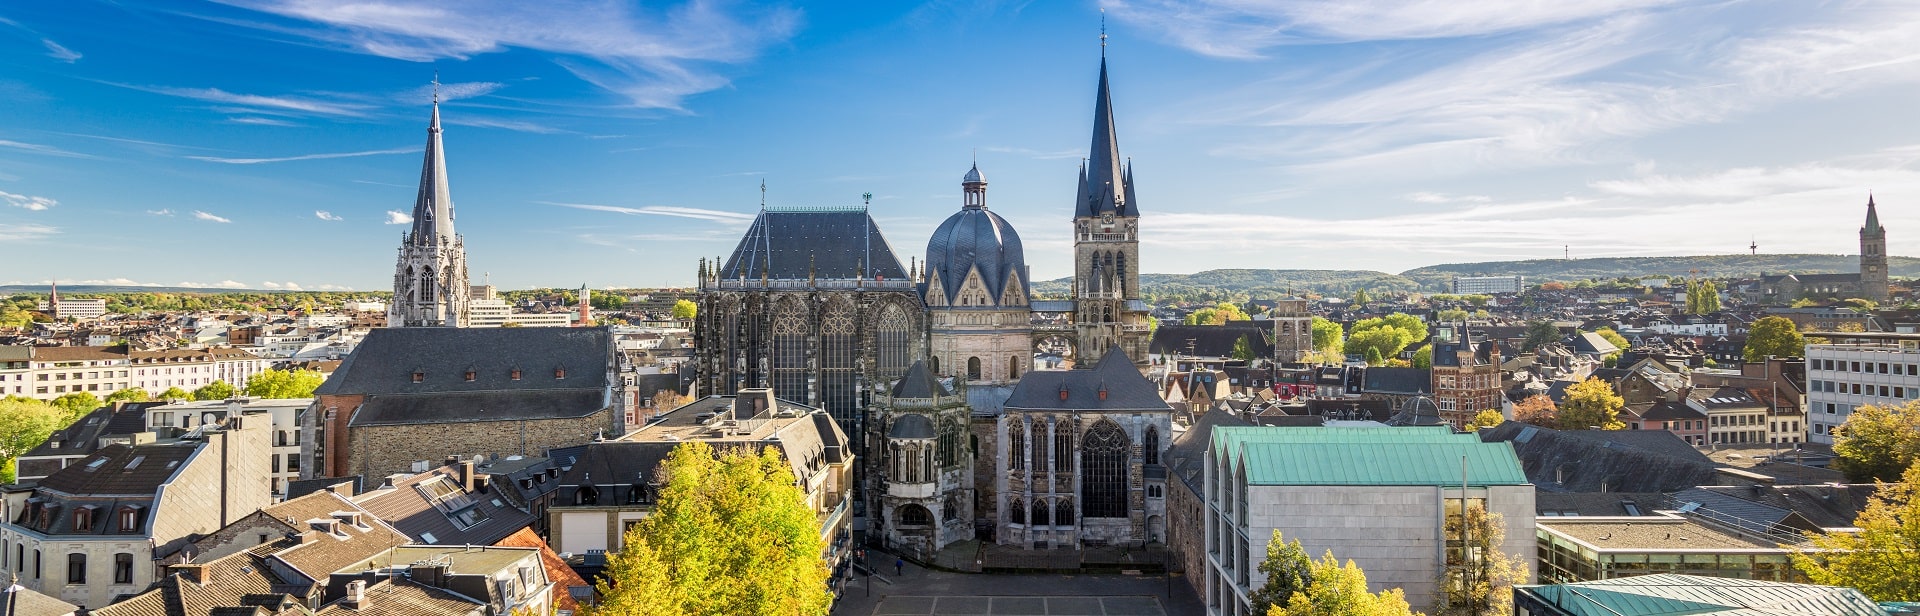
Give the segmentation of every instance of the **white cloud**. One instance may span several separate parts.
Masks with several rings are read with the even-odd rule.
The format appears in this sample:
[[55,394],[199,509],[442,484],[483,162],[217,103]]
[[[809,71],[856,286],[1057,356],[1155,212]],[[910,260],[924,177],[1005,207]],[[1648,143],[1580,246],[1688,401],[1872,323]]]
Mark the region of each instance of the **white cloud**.
[[516,47],[539,50],[563,56],[556,61],[582,79],[621,95],[637,107],[679,109],[682,97],[727,86],[715,65],[743,63],[752,59],[763,47],[786,40],[800,25],[800,11],[783,7],[736,7],[732,3],[697,1],[663,7],[592,0],[558,0],[536,3],[496,0],[451,5],[423,0],[366,0],[347,4],[328,0],[224,0],[230,4],[313,23],[319,27],[295,28],[294,33],[368,54],[411,61],[463,59]]
[[567,132],[560,129],[530,122],[495,119],[480,117],[461,116],[457,119],[450,119],[445,122],[452,125],[491,128],[496,128],[521,132],[540,134],[555,134]]
[[229,219],[203,211],[196,210],[192,212],[195,218],[200,220],[221,223],[228,223],[233,222]]
[[1226,57],[1258,57],[1264,49],[1285,44],[1469,37],[1489,35],[1593,19],[1628,11],[1677,3],[1681,0],[1471,0],[1296,0],[1285,2],[1252,2],[1245,0],[1115,0],[1107,2],[1116,18],[1169,39],[1174,44],[1202,54]]
[[384,224],[391,225],[399,225],[410,224],[413,220],[411,216],[407,213],[395,210],[390,210],[386,212],[386,219]]
[[325,221],[340,221],[344,219],[339,216],[335,215],[327,211],[321,210],[317,210],[315,213],[316,218]]
[[734,224],[743,224],[751,221],[755,218],[754,214],[673,206],[650,206],[634,207],[548,202],[538,202],[544,204],[578,209],[634,215],[655,215],[695,219]]
[[51,235],[59,233],[58,228],[40,224],[22,224],[0,223],[0,242],[39,239]]
[[209,283],[190,281],[182,281],[170,286],[189,288],[208,288],[231,289],[244,289],[249,288],[247,284],[232,280],[223,280],[216,283]]
[[136,90],[239,107],[238,112],[277,114],[290,113],[335,116],[361,116],[374,107],[371,105],[341,101],[330,101],[298,96],[276,96],[236,93],[216,88],[193,88],[112,84]]
[[1417,192],[1407,195],[1408,200],[1416,203],[1433,204],[1458,203],[1464,202],[1469,203],[1484,203],[1491,202],[1492,198],[1482,195],[1454,195],[1431,192]]
[[227,164],[254,164],[344,158],[420,152],[420,148],[411,147],[356,152],[311,154],[282,157],[258,158],[239,158],[204,156],[188,156],[189,159]]
[[56,200],[44,197],[18,194],[0,191],[0,201],[4,201],[8,205],[34,211],[44,211],[59,204]]
[[229,117],[228,122],[242,124],[285,127],[298,126],[298,124],[282,120],[271,118],[252,116]]
[[0,139],[0,147],[8,148],[32,153],[71,158],[97,158],[91,155],[73,152],[51,146]]
[[175,213],[170,209],[161,209],[157,210],[146,210],[146,213],[150,215],[166,217],[172,217]]
[[57,60],[69,63],[72,63],[83,57],[81,54],[65,47],[50,39],[43,39],[41,41],[48,51],[47,55]]
[[270,281],[264,281],[261,286],[266,289],[277,290],[299,291],[304,289],[302,286],[293,282],[287,282],[283,283]]
[[410,91],[408,95],[404,96],[402,103],[413,104],[419,101],[428,101],[437,93],[439,100],[445,102],[483,96],[504,87],[504,84],[495,82],[466,82],[464,83],[443,83],[438,85],[437,89],[432,85],[425,85]]

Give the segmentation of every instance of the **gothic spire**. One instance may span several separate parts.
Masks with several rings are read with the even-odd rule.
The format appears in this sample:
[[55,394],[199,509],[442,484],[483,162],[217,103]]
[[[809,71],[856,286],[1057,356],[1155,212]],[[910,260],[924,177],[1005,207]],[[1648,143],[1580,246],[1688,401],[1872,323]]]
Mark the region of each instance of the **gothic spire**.
[[436,90],[419,187],[412,215],[412,231],[408,241],[416,245],[435,245],[442,241],[451,241],[455,238],[453,203],[451,199],[442,145],[440,117]]
[[1128,188],[1118,148],[1116,131],[1114,125],[1106,61],[1103,54],[1096,98],[1093,133],[1084,186],[1088,196],[1078,207],[1078,216],[1097,216],[1110,212],[1122,216],[1138,215],[1127,200]]
[[1862,230],[1863,233],[1873,233],[1880,232],[1881,228],[1873,196],[1870,193],[1867,214],[1865,224]]

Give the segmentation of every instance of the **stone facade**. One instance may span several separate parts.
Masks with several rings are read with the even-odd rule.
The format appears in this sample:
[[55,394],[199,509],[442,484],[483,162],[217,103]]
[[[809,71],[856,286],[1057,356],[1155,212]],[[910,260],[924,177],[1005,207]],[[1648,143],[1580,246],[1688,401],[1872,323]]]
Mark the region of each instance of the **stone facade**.
[[885,545],[929,560],[939,549],[974,537],[975,469],[968,426],[970,418],[965,381],[957,378],[953,390],[934,378],[925,365],[917,362],[893,388],[876,393],[868,442],[882,447],[867,459],[868,511],[877,512],[870,520],[869,534],[882,537]]
[[468,302],[470,295],[463,240],[454,230],[454,207],[451,199],[441,139],[440,117],[436,98],[430,125],[419,189],[413,211],[412,228],[403,237],[396,263],[392,301],[387,318],[389,327],[464,327],[468,325]]
[[414,462],[425,461],[435,465],[450,456],[469,458],[478,455],[493,457],[541,455],[553,448],[576,446],[611,433],[614,427],[611,410],[603,410],[583,417],[500,421],[478,421],[447,424],[404,424],[349,427],[347,474],[375,478],[393,474],[412,473]]

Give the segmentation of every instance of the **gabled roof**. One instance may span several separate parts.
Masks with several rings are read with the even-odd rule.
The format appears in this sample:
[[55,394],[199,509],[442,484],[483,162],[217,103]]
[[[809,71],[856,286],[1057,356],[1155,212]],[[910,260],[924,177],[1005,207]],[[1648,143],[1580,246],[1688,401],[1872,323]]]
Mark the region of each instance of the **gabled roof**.
[[531,523],[533,516],[512,507],[496,495],[483,492],[470,492],[462,489],[457,467],[443,466],[426,472],[395,480],[391,487],[386,486],[361,494],[354,499],[361,507],[420,543],[439,545],[447,544],[492,545]]
[[1231,357],[1238,342],[1243,339],[1247,340],[1254,358],[1271,357],[1274,351],[1266,330],[1249,322],[1239,324],[1213,325],[1163,325],[1156,328],[1149,343],[1149,354],[1177,354],[1207,357]]
[[1170,411],[1171,407],[1160,397],[1154,384],[1143,376],[1124,352],[1115,346],[1091,370],[1033,371],[1024,375],[1005,404],[1005,408],[1018,410],[1147,411]]
[[77,605],[70,604],[48,595],[43,594],[15,583],[0,592],[0,616],[68,616],[73,614],[79,609]]
[[1370,367],[1364,370],[1363,393],[1375,393],[1417,395],[1433,393],[1431,371],[1427,369],[1413,368]]
[[[1482,442],[1472,434],[1454,434],[1449,427],[1440,426],[1377,428],[1301,427],[1215,427],[1212,448],[1215,457],[1231,468],[1244,468],[1248,485],[1460,485],[1463,481],[1476,486],[1528,484],[1513,450],[1502,443]],[[1460,464],[1464,457],[1467,468],[1463,479]]]
[[825,280],[876,279],[905,280],[908,273],[865,208],[768,208],[760,211],[718,274],[721,280],[747,279],[804,280],[811,278]]
[[37,484],[37,488],[82,497],[125,496],[151,497],[183,467],[204,442],[200,441],[182,441],[175,443],[134,445],[110,445],[81,460],[42,479]]
[[[606,388],[613,346],[609,327],[567,328],[554,327],[486,328],[378,328],[370,332],[334,373],[315,391],[316,395],[382,395],[498,391],[600,390]],[[466,372],[473,371],[474,380],[466,380]],[[519,380],[512,377],[515,370],[521,371]],[[421,374],[421,382],[414,382],[415,373]]]

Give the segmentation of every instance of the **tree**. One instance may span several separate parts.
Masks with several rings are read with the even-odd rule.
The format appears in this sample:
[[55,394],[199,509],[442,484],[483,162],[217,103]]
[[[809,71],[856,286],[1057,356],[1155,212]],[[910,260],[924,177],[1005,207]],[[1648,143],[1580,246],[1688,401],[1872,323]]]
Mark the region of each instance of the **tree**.
[[1311,319],[1312,344],[1315,351],[1325,356],[1337,358],[1344,355],[1344,333],[1342,324],[1320,317],[1316,316]]
[[1296,592],[1284,607],[1276,605],[1268,610],[1268,616],[1411,616],[1412,612],[1401,588],[1390,589],[1377,594],[1369,593],[1365,573],[1350,560],[1343,567],[1328,550],[1322,558],[1313,562],[1310,568],[1310,581],[1305,591]]
[[1312,563],[1297,538],[1290,542],[1283,541],[1281,531],[1275,529],[1266,549],[1266,557],[1257,570],[1266,575],[1266,584],[1252,592],[1249,596],[1255,614],[1267,613],[1275,608],[1284,608],[1296,593],[1306,591],[1312,579]]
[[194,396],[182,388],[176,386],[170,387],[154,398],[158,400],[169,401],[177,401],[196,400]]
[[150,400],[149,394],[146,390],[139,388],[124,388],[108,394],[104,401],[105,404],[111,404],[117,402],[145,402]]
[[[193,390],[191,400],[223,400],[234,397],[238,392],[236,388],[222,380],[218,380]],[[170,388],[169,393],[176,391]]]
[[1432,356],[1433,350],[1431,345],[1427,344],[1415,351],[1413,356],[1412,367],[1424,370],[1432,369]]
[[1558,428],[1564,430],[1580,430],[1596,428],[1606,430],[1622,430],[1627,426],[1618,420],[1618,414],[1625,406],[1624,399],[1616,393],[1608,383],[1596,377],[1591,378],[1567,388],[1564,402],[1558,410]]
[[258,398],[280,399],[312,397],[314,390],[325,381],[325,376],[317,370],[286,370],[270,369],[254,375],[249,379],[245,390],[247,395]]
[[1768,316],[1755,321],[1751,327],[1744,351],[1744,360],[1750,363],[1760,363],[1768,356],[1783,357],[1798,357],[1804,354],[1805,340],[1792,320],[1778,316]]
[[1383,366],[1386,362],[1378,347],[1368,347],[1366,350],[1366,361],[1369,366]]
[[1551,398],[1542,394],[1536,394],[1514,404],[1514,417],[1516,421],[1549,428],[1559,425],[1557,407]]
[[1473,420],[1464,427],[1467,432],[1477,432],[1479,429],[1497,427],[1506,420],[1499,410],[1492,409],[1488,409],[1479,412],[1473,419]]
[[698,309],[698,304],[690,300],[685,299],[681,299],[676,301],[671,311],[672,318],[679,320],[691,320],[697,317]]
[[65,412],[69,420],[77,418],[102,406],[103,402],[93,394],[88,392],[75,392],[60,396],[54,399],[51,404]]
[[1383,359],[1398,354],[1402,347],[1400,333],[1395,329],[1388,327],[1361,331],[1357,330],[1350,334],[1344,345],[1347,354],[1370,358],[1377,357]]
[[1436,598],[1432,613],[1436,616],[1509,616],[1513,613],[1513,586],[1529,582],[1528,566],[1504,552],[1502,548],[1506,535],[1503,516],[1486,511],[1482,505],[1474,504],[1467,507],[1463,515],[1447,515],[1444,529],[1449,543],[1464,546],[1464,550],[1449,548],[1446,555],[1447,569],[1442,572],[1439,586],[1443,590]]
[[5,471],[0,473],[0,483],[13,483],[15,479],[14,472],[14,459],[44,443],[51,433],[69,423],[65,410],[37,400],[15,396],[10,396],[0,400],[0,459],[4,459]]
[[1250,361],[1255,358],[1255,354],[1251,345],[1250,338],[1246,335],[1242,335],[1235,343],[1231,353],[1232,358],[1241,360]]
[[1521,346],[1523,352],[1531,352],[1543,345],[1558,342],[1561,338],[1561,333],[1558,327],[1552,321],[1538,321],[1527,324],[1526,336]]
[[832,601],[827,583],[830,573],[820,555],[824,547],[813,510],[786,462],[770,447],[756,453],[741,446],[717,452],[701,441],[678,445],[660,469],[665,481],[655,511],[627,532],[624,551],[609,555],[607,578],[598,584],[604,598],[596,613],[689,616],[712,614],[773,615],[826,615]]
[[1435,313],[1436,322],[1452,322],[1454,323],[1466,321],[1472,316],[1469,312],[1463,309],[1451,308],[1453,309],[1444,309]]
[[1836,455],[1833,466],[1853,482],[1892,481],[1900,477],[1920,459],[1920,400],[1897,406],[1864,405],[1856,408],[1835,432],[1833,450]]
[[658,412],[666,412],[677,408],[689,402],[688,397],[681,395],[673,389],[659,389],[651,398],[652,407]]
[[1364,289],[1356,290],[1352,298],[1352,302],[1357,305],[1364,306],[1372,301],[1369,295]]
[[1859,532],[1807,533],[1810,548],[1795,548],[1791,560],[1813,583],[1856,588],[1877,602],[1920,602],[1920,493],[1920,465],[1915,465],[1902,474],[1901,483],[1881,483],[1864,511],[1854,520]]
[[1185,322],[1190,325],[1223,325],[1229,321],[1250,319],[1239,306],[1231,302],[1220,302],[1212,306],[1204,307],[1194,311],[1187,316]]

